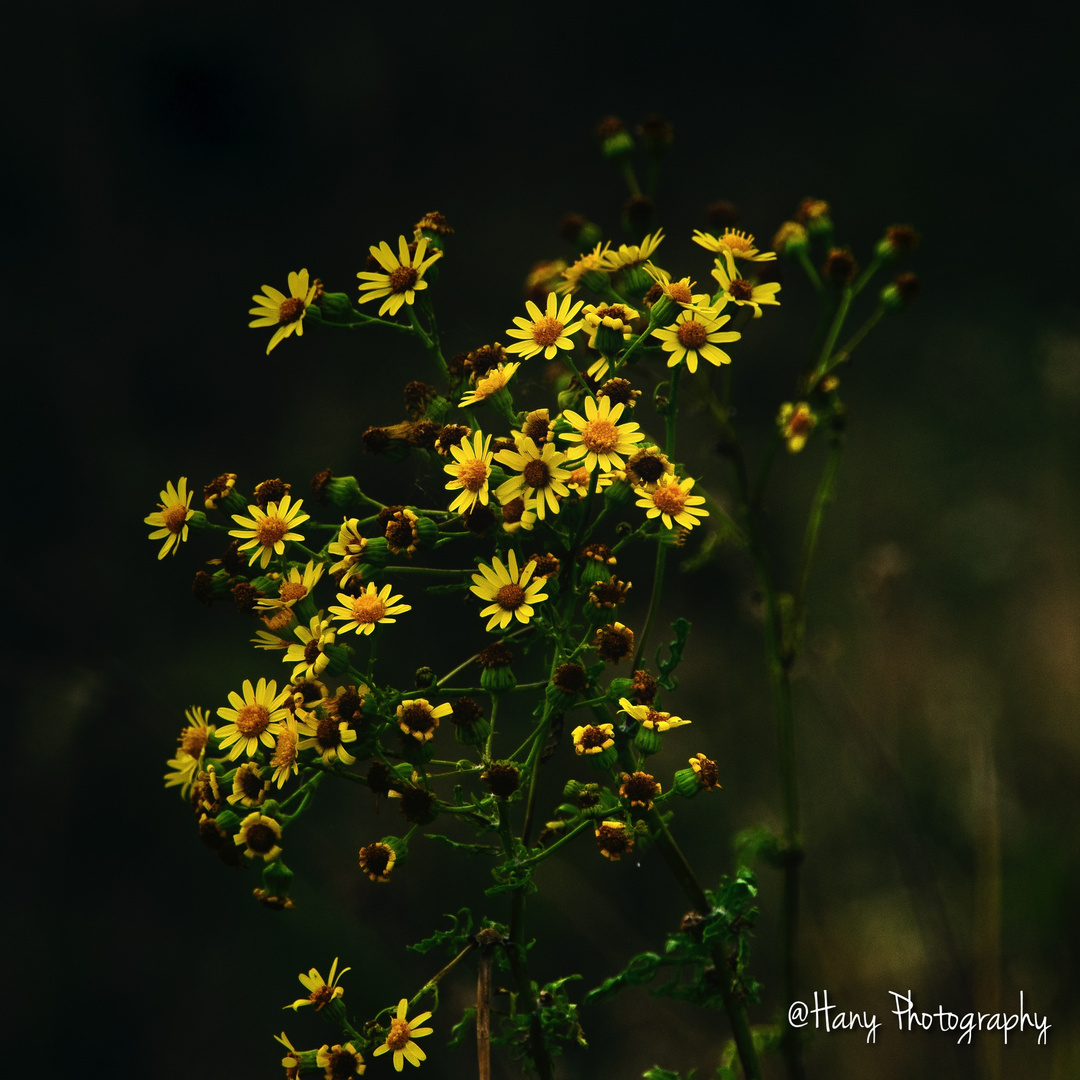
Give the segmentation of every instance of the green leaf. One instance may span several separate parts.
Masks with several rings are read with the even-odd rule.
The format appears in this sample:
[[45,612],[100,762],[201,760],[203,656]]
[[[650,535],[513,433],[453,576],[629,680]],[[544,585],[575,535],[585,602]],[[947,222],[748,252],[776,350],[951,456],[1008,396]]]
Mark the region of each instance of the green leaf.
[[438,841],[452,848],[462,851],[469,856],[479,854],[496,856],[501,854],[501,850],[497,847],[490,845],[457,842],[442,834],[424,833],[425,838]]
[[655,953],[646,952],[632,958],[623,972],[606,980],[597,988],[588,992],[583,1000],[583,1004],[591,1004],[616,993],[625,987],[643,985],[652,981],[664,960]]
[[676,638],[667,646],[669,655],[668,660],[662,662],[660,658],[662,646],[658,647],[655,660],[660,672],[660,676],[657,681],[660,686],[668,690],[673,690],[677,684],[673,678],[672,673],[681,661],[683,653],[692,624],[687,619],[679,618],[671,625]]
[[409,949],[423,954],[443,945],[451,944],[455,951],[459,951],[472,935],[473,918],[471,912],[468,908],[462,907],[456,915],[447,914],[443,917],[450,919],[453,925],[448,931],[437,931],[430,937],[418,943],[408,946]]

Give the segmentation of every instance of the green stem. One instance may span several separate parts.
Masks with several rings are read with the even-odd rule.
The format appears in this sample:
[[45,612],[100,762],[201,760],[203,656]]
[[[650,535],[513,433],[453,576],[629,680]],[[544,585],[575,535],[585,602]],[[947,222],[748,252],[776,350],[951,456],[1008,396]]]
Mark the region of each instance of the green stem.
[[835,345],[853,299],[854,293],[850,285],[843,288],[839,303],[827,336],[818,359],[817,369],[824,369]]
[[[763,1080],[753,1041],[753,1037],[744,1004],[736,997],[729,976],[728,958],[722,948],[715,948],[713,958],[724,1007],[732,1027],[733,1036],[746,1080]],[[683,854],[675,842],[658,811],[652,808],[646,816],[655,834],[655,843],[665,861],[688,898],[699,914],[706,916],[712,913],[712,906]]]
[[879,307],[839,350],[833,354],[821,365],[815,370],[808,383],[808,390],[814,389],[820,380],[842,364],[848,361],[855,350],[886,313],[884,308]]
[[575,837],[595,823],[589,819],[583,819],[555,842],[537,854],[522,861],[521,865],[533,865],[544,860]]
[[424,330],[419,321],[412,305],[405,305],[413,331],[421,340],[425,347],[432,355],[436,361],[444,380],[449,381],[448,369],[440,348]]
[[631,669],[631,674],[640,668],[641,662],[647,639],[659,607],[666,562],[667,544],[658,541],[651,595],[645,623],[641,632]]
[[815,493],[803,540],[800,577],[794,600],[794,614],[793,621],[797,634],[802,625],[806,593],[811,567],[817,544],[825,507],[832,498],[835,481],[843,449],[843,440],[837,436],[833,442],[827,462]]
[[813,286],[818,292],[822,292],[824,287],[820,277],[810,260],[808,250],[804,248],[799,251],[798,256],[800,262]]

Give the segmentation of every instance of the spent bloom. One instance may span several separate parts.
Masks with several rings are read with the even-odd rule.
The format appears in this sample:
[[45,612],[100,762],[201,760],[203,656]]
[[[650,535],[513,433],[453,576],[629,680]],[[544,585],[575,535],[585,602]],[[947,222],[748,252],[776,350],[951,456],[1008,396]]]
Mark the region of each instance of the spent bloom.
[[787,402],[782,405],[777,418],[777,424],[781,434],[786,442],[789,452],[796,453],[801,452],[817,423],[817,418],[806,401],[795,404]]

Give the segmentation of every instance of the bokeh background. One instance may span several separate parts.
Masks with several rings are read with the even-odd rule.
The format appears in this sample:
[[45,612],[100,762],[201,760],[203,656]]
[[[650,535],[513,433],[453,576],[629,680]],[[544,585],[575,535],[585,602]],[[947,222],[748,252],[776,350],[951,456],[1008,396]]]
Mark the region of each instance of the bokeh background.
[[[428,934],[442,912],[484,903],[479,882],[463,886],[443,849],[421,844],[390,888],[375,888],[355,870],[357,845],[396,829],[400,818],[350,791],[335,793],[297,829],[298,911],[283,917],[251,901],[252,876],[230,873],[199,846],[183,804],[160,783],[186,704],[215,704],[253,669],[248,627],[222,607],[206,613],[188,594],[202,546],[159,565],[142,523],[165,480],[237,471],[245,487],[280,474],[300,489],[318,468],[357,474],[386,498],[420,472],[363,456],[359,432],[400,414],[399,388],[424,360],[385,336],[305,334],[264,357],[265,333],[246,329],[250,293],[301,266],[348,291],[370,243],[395,237],[427,210],[441,209],[458,231],[435,295],[450,352],[497,339],[521,306],[523,277],[537,258],[573,255],[555,231],[565,211],[585,212],[618,240],[622,188],[592,139],[601,117],[662,111],[676,129],[657,204],[666,264],[704,278],[709,264],[688,239],[712,200],[733,200],[745,227],[767,238],[804,194],[830,199],[839,235],[864,262],[885,225],[909,221],[921,231],[919,304],[880,327],[845,380],[851,434],[811,593],[811,640],[795,682],[806,857],[801,988],[890,1022],[870,1047],[855,1033],[818,1034],[807,1054],[809,1076],[1066,1078],[1080,1074],[1075,898],[1080,888],[1075,793],[1080,751],[1080,580],[1077,575],[1080,337],[1075,301],[1075,17],[1037,11],[1005,24],[943,12],[841,3],[795,14],[766,5],[727,11],[374,8],[329,0],[309,9],[110,0],[10,14],[4,142],[9,313],[4,377],[9,607],[3,654],[12,741],[3,761],[4,1048],[18,1070],[213,1078],[275,1075],[282,1004],[299,992],[296,973],[341,955],[357,1012],[410,995],[434,968],[403,946]],[[733,869],[732,836],[757,822],[780,825],[775,745],[751,570],[735,552],[673,583],[667,613],[695,620],[677,705],[721,767],[724,791],[680,810],[679,836],[704,877]],[[586,845],[543,873],[532,911],[546,951],[534,964],[542,981],[580,970],[592,987],[641,949],[658,947],[683,910],[655,857],[611,867]],[[581,1012],[592,1049],[564,1057],[560,1076],[635,1076],[651,1065],[709,1073],[725,1022],[631,992],[611,1006]],[[739,416],[755,453],[792,381],[812,319],[805,282],[791,274],[775,310],[738,351]],[[1020,996],[1052,1022],[1048,1045],[985,1034],[968,1048],[939,1033],[896,1033],[888,991],[911,991],[919,1007],[1016,1011]],[[770,541],[793,556],[821,458],[820,444],[780,469],[768,503]],[[763,866],[755,973],[766,985],[754,1022],[776,1019],[778,875]],[[442,1050],[439,1040],[472,993],[469,974],[446,986],[424,1076],[470,1075],[473,1056]],[[448,609],[419,647],[436,653],[476,615]],[[329,1032],[287,1013],[294,1042],[317,1046]],[[694,467],[718,483],[723,463],[704,440]],[[682,764],[682,744],[663,757],[662,773]]]

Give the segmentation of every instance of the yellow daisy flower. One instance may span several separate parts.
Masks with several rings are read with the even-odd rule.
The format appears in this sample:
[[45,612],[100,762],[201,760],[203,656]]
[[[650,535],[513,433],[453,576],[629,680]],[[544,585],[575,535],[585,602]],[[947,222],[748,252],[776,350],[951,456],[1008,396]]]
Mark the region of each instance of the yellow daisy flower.
[[425,260],[428,240],[422,237],[417,243],[415,253],[411,256],[406,238],[402,234],[399,238],[398,256],[394,254],[388,243],[384,241],[377,247],[370,247],[370,253],[386,272],[360,272],[356,275],[361,281],[359,302],[363,303],[385,297],[378,311],[379,317],[388,312],[392,316],[397,314],[403,304],[414,305],[415,293],[428,287],[428,283],[423,280],[423,274],[443,253],[438,249]]
[[243,682],[243,697],[234,691],[228,694],[231,708],[219,707],[216,715],[229,722],[217,730],[220,750],[232,746],[228,758],[233,761],[244,752],[251,758],[261,744],[272,748],[275,742],[274,737],[280,724],[288,718],[289,710],[284,706],[289,694],[288,687],[278,694],[276,681],[260,678],[255,688],[249,679]]
[[613,272],[642,264],[649,260],[664,238],[662,230],[657,230],[656,234],[646,235],[639,245],[620,245],[617,251],[606,252],[602,257],[602,262],[605,269]]
[[636,705],[626,698],[620,698],[621,711],[638,721],[644,728],[660,732],[664,732],[677,727],[688,725],[692,722],[673,716],[669,713],[655,710],[648,705]]
[[338,980],[352,968],[345,967],[338,973],[337,968],[338,960],[336,956],[329,972],[329,981],[324,980],[316,968],[311,968],[307,974],[299,974],[298,979],[309,993],[308,997],[299,999],[283,1008],[292,1008],[295,1012],[300,1006],[314,1005],[317,1012],[331,1001],[344,994],[344,988],[338,985]]
[[407,998],[402,998],[399,1003],[396,1017],[391,1020],[390,1030],[384,1043],[373,1051],[373,1056],[378,1056],[392,1051],[394,1068],[399,1072],[403,1071],[404,1061],[418,1067],[421,1061],[426,1060],[426,1055],[414,1040],[432,1033],[433,1028],[419,1027],[432,1016],[432,1012],[424,1012],[415,1017],[411,1021],[407,1020],[408,1002]]
[[604,723],[599,725],[585,725],[579,726],[572,731],[572,738],[575,750],[578,755],[586,755],[597,754],[609,748],[614,746],[614,725],[610,723]]
[[717,763],[699,752],[689,762],[703,789],[707,791],[719,789],[722,785],[718,783],[718,770]]
[[619,861],[621,857],[633,851],[635,842],[633,830],[628,828],[623,822],[616,820],[602,822],[595,830],[594,835],[601,854],[612,861]]
[[399,727],[403,733],[412,737],[421,743],[431,741],[442,717],[452,714],[453,705],[447,702],[434,708],[425,698],[404,700],[397,706],[396,715]]
[[391,617],[413,609],[411,605],[397,604],[402,598],[401,594],[391,596],[392,588],[391,584],[386,584],[378,591],[374,583],[369,583],[363,592],[354,597],[343,592],[337,594],[337,598],[342,606],[332,606],[328,609],[336,619],[344,621],[345,625],[341,629],[342,634],[354,629],[358,634],[372,634],[376,623],[396,623],[396,618]]
[[560,305],[554,293],[547,296],[546,312],[541,312],[540,308],[531,300],[526,301],[526,307],[531,319],[517,317],[513,320],[517,329],[508,329],[507,335],[520,340],[507,347],[507,353],[519,353],[524,360],[542,352],[545,359],[550,360],[556,356],[559,349],[572,350],[573,342],[570,336],[580,328],[581,321],[571,322],[583,306],[583,301],[572,302],[570,296],[564,296]]
[[777,282],[770,282],[756,285],[747,279],[737,275],[731,251],[726,251],[716,261],[712,274],[720,286],[720,292],[715,303],[715,310],[719,311],[730,301],[740,306],[749,304],[753,309],[755,318],[761,317],[761,304],[780,306],[775,296],[782,286]]
[[637,486],[634,490],[639,497],[636,506],[646,508],[648,520],[660,516],[665,528],[672,529],[676,524],[688,530],[698,523],[698,519],[709,515],[707,511],[698,508],[707,500],[702,496],[688,494],[696,481],[690,476],[680,481],[673,475],[664,474],[660,477],[652,491]]
[[717,347],[717,343],[726,343],[742,338],[739,332],[723,332],[718,329],[730,320],[730,316],[725,315],[715,320],[703,312],[690,309],[680,312],[674,324],[653,331],[653,336],[661,340],[663,351],[672,353],[666,365],[673,368],[684,361],[690,373],[696,372],[699,360],[703,358],[717,367],[731,362],[730,355]]
[[309,737],[297,744],[300,752],[314,747],[318,752],[324,764],[332,764],[334,760],[339,760],[347,766],[355,763],[355,757],[345,749],[344,744],[356,741],[358,733],[350,727],[349,723],[332,714],[325,717],[320,709],[318,712],[307,713],[301,712],[296,724],[298,732]]
[[290,774],[297,775],[299,771],[298,756],[298,735],[295,719],[291,719],[279,727],[276,737],[275,748],[270,760],[270,765],[274,770],[271,776],[271,783],[282,789]]
[[560,434],[562,439],[575,444],[567,449],[567,458],[572,461],[583,457],[585,467],[590,473],[598,467],[605,472],[623,468],[624,455],[633,454],[635,447],[645,438],[637,423],[616,424],[625,409],[622,403],[612,404],[610,398],[605,396],[598,401],[592,398],[585,399],[585,417],[571,410],[564,410],[563,417],[577,430]]
[[667,271],[647,261],[643,268],[660,287],[663,295],[684,308],[692,308],[707,309],[710,303],[710,295],[702,293],[697,295],[692,291],[697,282],[692,282],[688,275],[675,282]]
[[302,571],[297,566],[291,567],[287,577],[279,583],[279,598],[262,598],[256,601],[256,607],[269,610],[293,608],[296,603],[309,595],[323,575],[324,565],[310,560]]
[[260,306],[250,309],[249,313],[258,317],[248,324],[252,327],[278,326],[266,349],[267,356],[278,343],[295,332],[300,337],[303,333],[303,319],[315,296],[318,286],[313,283],[309,284],[309,274],[307,268],[298,272],[290,272],[288,276],[289,297],[269,285],[262,286],[263,296],[256,295],[251,298]]
[[236,846],[244,846],[244,856],[253,859],[259,857],[266,862],[271,862],[278,858],[282,851],[280,842],[282,835],[281,825],[272,817],[254,811],[241,821],[240,829],[233,839]]
[[609,271],[606,265],[610,243],[606,241],[602,243],[598,242],[593,250],[580,256],[570,267],[563,269],[561,275],[564,280],[555,285],[553,291],[558,294],[570,294],[580,288],[586,275],[591,274],[607,274]]
[[185,711],[189,724],[183,728],[178,739],[179,745],[176,758],[168,760],[166,765],[175,770],[164,777],[166,787],[181,785],[181,795],[186,797],[190,792],[205,756],[205,752],[211,736],[215,734],[215,727],[207,722],[205,710],[197,706],[192,706]]
[[237,769],[233,779],[232,792],[227,798],[228,803],[234,806],[239,803],[246,807],[252,807],[261,804],[265,799],[266,791],[270,784],[269,780],[261,780],[261,768],[253,762],[248,762],[243,764]]
[[361,1054],[350,1041],[345,1044],[325,1045],[316,1052],[316,1064],[323,1069],[326,1080],[340,1080],[351,1075],[362,1075],[367,1069]]
[[164,543],[159,552],[158,559],[163,559],[171,550],[174,556],[181,542],[187,541],[189,528],[187,523],[195,512],[189,508],[194,491],[187,491],[187,477],[181,477],[176,488],[170,480],[160,494],[159,511],[150,514],[144,520],[145,524],[155,526],[155,530],[149,535],[149,539],[154,540],[164,539]]
[[[566,481],[567,484],[579,498],[585,498],[589,492],[591,480],[591,474],[585,466],[581,466],[572,472]],[[600,492],[615,482],[619,475],[617,471],[607,471],[597,475],[595,485],[596,492]]]
[[459,407],[471,406],[482,402],[506,386],[509,380],[520,367],[520,362],[501,364],[478,381],[473,389],[466,393],[459,403]]
[[249,561],[250,566],[261,556],[260,567],[266,569],[273,554],[284,555],[286,541],[303,541],[306,537],[293,531],[293,527],[308,521],[311,516],[301,512],[302,499],[291,505],[291,495],[286,493],[279,503],[270,502],[266,511],[251,503],[248,508],[251,518],[236,514],[232,515],[234,521],[245,528],[228,531],[230,536],[249,539],[239,547],[239,551],[253,549]]
[[484,437],[481,432],[477,431],[471,444],[466,436],[460,444],[449,449],[456,462],[445,466],[443,470],[455,478],[445,484],[447,490],[461,490],[449,506],[452,513],[464,513],[473,508],[478,501],[485,506],[489,500],[489,482],[492,453],[488,450],[492,436]]
[[383,842],[373,842],[360,849],[358,855],[358,862],[361,869],[373,882],[388,883],[397,857],[393,848]]
[[806,402],[801,402],[797,405],[787,402],[782,405],[777,418],[777,424],[790,452],[797,453],[802,450],[817,423],[817,417]]
[[518,497],[523,497],[526,507],[534,506],[539,520],[544,520],[547,507],[555,514],[560,510],[559,496],[569,496],[569,490],[564,482],[571,476],[571,471],[560,467],[567,455],[557,450],[552,443],[546,442],[540,450],[528,436],[517,439],[517,451],[503,450],[494,455],[495,460],[519,472],[519,476],[512,477],[496,489],[496,495],[501,505]]
[[325,669],[329,663],[329,656],[324,652],[325,646],[334,642],[336,633],[321,612],[310,620],[309,628],[297,627],[294,632],[300,641],[289,646],[282,660],[295,663],[292,673],[292,679],[302,675],[308,678],[317,678]]
[[284,1031],[278,1036],[274,1036],[275,1040],[285,1047],[288,1052],[282,1059],[281,1065],[286,1069],[286,1080],[295,1080],[299,1075],[301,1059],[300,1052],[296,1050]]
[[359,534],[359,518],[350,519],[345,518],[339,532],[338,539],[328,545],[328,553],[336,557],[340,560],[330,566],[330,574],[344,573],[338,582],[342,586],[354,575],[359,572],[361,559],[368,540]]
[[519,569],[516,552],[511,549],[508,556],[509,567],[505,566],[497,557],[493,558],[491,567],[480,563],[478,568],[480,572],[472,576],[473,584],[469,589],[481,599],[492,602],[480,612],[481,617],[491,616],[485,629],[490,631],[496,628],[505,629],[514,617],[523,624],[527,624],[534,614],[533,604],[546,600],[548,595],[542,592],[544,581],[531,581],[536,564],[530,561],[523,568]]
[[700,246],[710,251],[718,253],[729,252],[734,258],[756,262],[772,261],[776,259],[776,252],[758,252],[754,235],[739,230],[727,229],[718,238],[699,230],[694,230],[692,239]]

